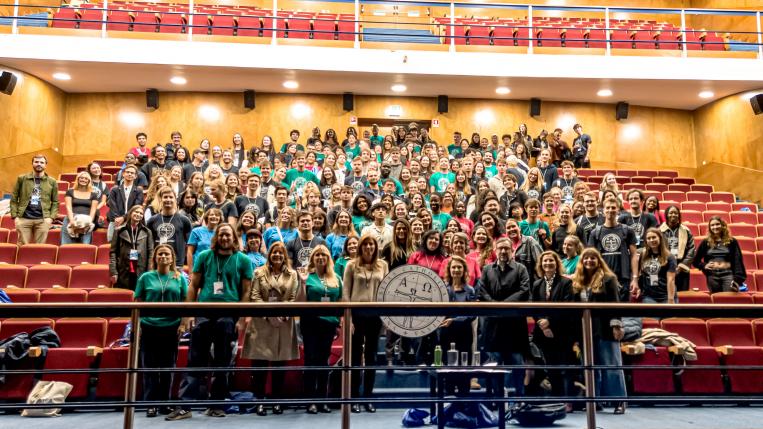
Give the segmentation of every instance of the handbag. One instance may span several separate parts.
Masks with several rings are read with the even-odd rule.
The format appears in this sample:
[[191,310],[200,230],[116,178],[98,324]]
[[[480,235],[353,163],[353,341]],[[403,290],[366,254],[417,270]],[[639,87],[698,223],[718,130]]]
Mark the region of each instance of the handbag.
[[506,416],[506,420],[515,420],[520,426],[529,427],[544,427],[553,425],[555,421],[566,418],[566,405],[562,403],[535,405],[525,403],[512,408]]
[[[73,388],[71,384],[63,382],[41,380],[34,386],[27,399],[27,404],[59,404],[64,403],[66,398]],[[60,416],[61,408],[34,408],[32,409],[24,409],[21,414],[22,417],[56,417]]]

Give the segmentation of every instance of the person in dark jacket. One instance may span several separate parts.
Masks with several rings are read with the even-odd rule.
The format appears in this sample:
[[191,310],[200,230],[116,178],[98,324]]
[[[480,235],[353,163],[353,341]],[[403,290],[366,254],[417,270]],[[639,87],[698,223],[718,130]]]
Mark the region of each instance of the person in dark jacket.
[[117,230],[111,240],[109,266],[112,285],[121,288],[135,290],[138,278],[150,269],[150,258],[153,253],[154,245],[152,234],[143,222],[143,208],[139,205],[134,205],[127,212],[125,216],[126,222],[122,227]]
[[144,198],[143,191],[136,183],[136,179],[138,172],[137,166],[129,165],[122,170],[122,183],[118,186],[113,186],[109,192],[107,203],[108,208],[107,219],[109,223],[107,234],[107,239],[112,240],[115,230],[123,225],[129,220],[126,216],[128,209],[136,205],[142,205]]
[[[535,317],[535,329],[532,335],[533,341],[542,351],[546,365],[574,365],[579,363],[573,348],[575,342],[573,333],[570,327],[575,326],[576,321],[564,316],[548,316],[543,315]],[[571,302],[575,299],[572,290],[572,282],[564,276],[561,260],[554,251],[545,251],[540,255],[536,268],[538,279],[532,284],[530,301],[535,302]],[[571,396],[573,392],[574,371],[562,370],[547,370],[553,396]],[[572,403],[567,403],[567,410],[572,411]]]
[[665,209],[665,221],[659,228],[666,240],[666,243],[671,254],[675,256],[678,264],[676,270],[675,283],[677,291],[685,291],[689,290],[689,285],[690,269],[695,258],[696,250],[692,233],[686,226],[682,225],[681,213],[678,207],[671,205]]
[[[484,302],[525,302],[529,300],[530,279],[527,270],[524,265],[514,261],[513,248],[511,242],[508,238],[499,238],[496,243],[497,262],[486,266],[482,273],[477,292],[478,300]],[[482,322],[482,345],[489,358],[501,365],[524,365],[524,357],[528,355],[529,349],[529,343],[526,318],[521,316],[490,316],[484,318]],[[516,396],[521,396],[524,392],[524,380],[525,370],[511,370],[508,387],[513,387]]]
[[[621,286],[599,252],[593,248],[588,248],[583,251],[574,275],[572,289],[575,302],[606,303],[618,303],[619,299]],[[620,349],[620,342],[624,336],[623,321],[617,317],[594,317],[592,324],[594,347],[594,365],[622,365],[622,357]],[[596,397],[626,397],[625,381],[623,369],[613,370],[596,370]],[[626,402],[617,402],[613,413],[618,414],[624,414],[626,409]],[[582,335],[575,335],[576,340]]]
[[716,215],[709,219],[707,237],[700,243],[693,263],[695,267],[703,271],[707,279],[707,286],[711,293],[735,291],[739,291],[739,287],[746,279],[746,272],[740,246],[737,240],[732,237],[725,221]]
[[514,252],[513,259],[523,265],[528,272],[530,285],[535,281],[535,269],[539,256],[543,251],[540,244],[533,238],[529,236],[523,235],[517,221],[513,219],[509,219],[506,223],[506,233],[512,244],[512,248],[516,249]]
[[[445,269],[444,281],[447,285],[447,289],[450,302],[472,302],[476,300],[475,290],[469,285],[470,281],[466,259],[460,256],[455,255],[448,259]],[[451,343],[455,344],[455,348],[460,352],[468,352],[472,351],[473,333],[472,322],[476,320],[474,316],[459,316],[445,319],[439,327],[439,342],[443,350],[448,350]],[[452,378],[460,396],[468,395],[470,388],[470,381],[468,375]],[[469,365],[468,361],[459,363],[464,366]]]

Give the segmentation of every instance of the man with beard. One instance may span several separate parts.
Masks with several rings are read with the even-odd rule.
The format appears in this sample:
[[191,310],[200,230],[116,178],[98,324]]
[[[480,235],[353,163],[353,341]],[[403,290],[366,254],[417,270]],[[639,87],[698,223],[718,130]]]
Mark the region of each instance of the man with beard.
[[58,213],[58,198],[57,181],[46,173],[47,159],[44,155],[34,155],[33,160],[33,172],[18,176],[14,187],[10,204],[10,216],[13,218],[18,236],[18,245],[31,244],[35,243],[41,244],[46,242],[49,230]]
[[160,145],[158,145],[153,150],[152,159],[142,166],[141,170],[149,181],[150,182],[155,174],[161,170],[170,171],[176,163],[173,161],[168,159],[166,149]]
[[249,209],[254,213],[258,223],[265,227],[269,227],[271,223],[270,212],[270,208],[266,199],[261,197],[259,193],[260,182],[260,178],[256,173],[252,173],[247,179],[247,193],[244,195],[240,195],[235,198],[234,203],[238,213],[243,213]]
[[325,239],[315,236],[313,232],[313,221],[312,214],[307,211],[301,211],[298,216],[297,221],[298,236],[286,244],[286,248],[289,256],[292,261],[292,266],[298,270],[301,268],[307,269],[310,261],[310,256],[313,249],[319,245],[325,245]]
[[158,195],[162,203],[162,208],[160,213],[151,217],[146,225],[153,233],[155,247],[161,244],[168,244],[174,247],[176,257],[176,263],[180,269],[185,264],[186,250],[186,246],[192,227],[191,221],[185,216],[177,212],[177,200],[174,192],[171,187],[165,186],[159,190]]

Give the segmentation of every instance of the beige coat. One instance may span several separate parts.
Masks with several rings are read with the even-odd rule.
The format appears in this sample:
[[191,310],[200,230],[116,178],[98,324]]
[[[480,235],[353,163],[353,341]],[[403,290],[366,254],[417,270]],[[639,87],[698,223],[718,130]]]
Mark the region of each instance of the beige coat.
[[[285,361],[299,358],[297,331],[295,321],[293,317],[284,322],[276,323],[274,318],[253,317],[247,328],[242,356],[247,359],[274,361]],[[285,270],[278,280],[268,272],[264,266],[255,271],[249,298],[251,302],[294,302],[298,292],[298,274],[293,270]]]

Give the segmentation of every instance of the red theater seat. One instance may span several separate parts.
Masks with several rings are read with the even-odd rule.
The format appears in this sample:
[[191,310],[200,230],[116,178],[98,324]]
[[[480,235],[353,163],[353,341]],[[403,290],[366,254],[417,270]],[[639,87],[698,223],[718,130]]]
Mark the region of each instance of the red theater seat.
[[231,36],[235,34],[236,28],[236,24],[235,17],[230,15],[213,15],[210,17],[211,29],[211,35],[224,35]]
[[96,356],[88,356],[87,349],[91,346],[103,348],[106,329],[106,320],[101,318],[63,318],[56,320],[55,329],[61,340],[61,348],[52,348],[48,350],[48,356],[45,362],[45,369],[70,369],[83,370],[83,372],[59,374],[45,374],[42,379],[49,380],[63,381],[72,384],[73,389],[69,397],[76,398],[83,398],[87,396],[88,392],[90,376],[89,370],[94,367]]
[[707,210],[717,211],[730,212],[731,212],[731,204],[730,204],[726,202],[707,202],[706,204]]
[[110,276],[108,266],[102,265],[83,265],[81,266],[77,266],[72,269],[69,286],[75,288],[79,288],[88,290],[95,289],[102,287],[110,287]]
[[752,321],[754,335],[757,346],[763,346],[763,319],[756,319]]
[[15,263],[30,266],[40,264],[55,264],[58,246],[50,244],[26,244],[19,247]]
[[715,304],[753,304],[753,299],[752,295],[746,293],[734,292],[719,292],[711,295],[712,301]]
[[68,287],[71,270],[70,266],[60,265],[37,265],[29,268],[25,288],[42,289],[47,289],[55,287],[59,287],[64,288]]
[[335,40],[337,35],[337,25],[334,17],[328,18],[321,17],[315,19],[313,23],[313,39],[320,40]]
[[92,234],[92,240],[91,244],[98,246],[106,244],[108,244],[107,235],[106,236],[106,231],[102,229],[96,229]]
[[690,184],[691,191],[695,191],[702,192],[710,193],[714,191],[714,189],[713,185],[705,184],[692,184],[691,186]]
[[686,200],[689,201],[694,201],[707,203],[711,201],[711,198],[709,194],[705,192],[695,191],[690,191],[686,193]]
[[750,237],[754,238],[757,237],[757,233],[756,226],[742,223],[743,224],[735,223],[729,223],[728,227],[730,231],[733,236],[739,236]]
[[671,177],[660,176],[656,176],[652,178],[653,182],[654,183],[658,183],[668,185],[673,183],[673,178]]
[[559,29],[553,28],[545,28],[535,34],[539,37],[538,46],[547,47],[561,47],[562,45],[561,33]]
[[753,213],[757,214],[758,210],[757,206],[753,203],[745,202],[735,202],[733,203],[732,204],[732,210],[735,211],[741,211],[744,209],[746,209]]
[[713,192],[710,194],[712,201],[720,201],[730,203],[734,203],[735,201],[735,197],[733,193],[729,192]]
[[710,296],[707,292],[701,291],[678,291],[678,302],[681,304],[708,304],[712,303]]
[[653,191],[657,191],[662,193],[668,190],[668,186],[667,184],[659,183],[648,183],[646,184],[645,185],[645,189],[648,190]]
[[672,369],[668,368],[671,364],[671,358],[667,347],[657,347],[644,350],[644,354],[635,356],[629,356],[628,358],[633,366],[666,366],[665,370],[657,369],[639,369],[635,368],[631,369],[632,379],[633,393],[640,394],[671,394],[675,392],[675,388],[672,373]]
[[87,299],[88,302],[133,302],[133,291],[125,289],[113,288],[101,288],[99,289],[94,289],[89,291]]
[[86,302],[87,298],[87,292],[81,289],[63,288],[56,288],[52,289],[45,289],[40,292],[40,302],[46,302],[50,303],[55,302]]
[[158,14],[151,12],[140,12],[135,14],[133,25],[133,32],[157,32],[158,28],[157,24],[158,22]]
[[742,251],[743,262],[746,270],[757,270],[758,268],[755,253],[753,252]]
[[737,236],[735,237],[742,251],[755,252],[757,249],[755,241],[755,238],[748,237],[742,236]]
[[[705,222],[701,212],[693,210],[682,210],[681,215],[683,222],[690,222],[695,224],[699,224]],[[686,203],[681,203],[684,204]]]
[[581,29],[568,29],[564,32],[564,36],[563,42],[565,47],[576,48],[585,48],[586,41],[584,37],[584,31]]
[[742,347],[755,346],[751,322],[745,319],[709,319],[707,322],[710,344],[715,347],[729,345],[737,347]]
[[5,288],[12,286],[19,288],[23,288],[26,283],[27,271],[28,271],[27,267],[22,265],[0,264],[0,287]]
[[5,228],[0,228],[0,243],[7,243],[10,235],[10,230]]
[[91,264],[95,263],[97,248],[96,246],[88,244],[72,244],[61,246],[58,250],[56,264],[75,266],[85,264]]
[[129,323],[131,319],[124,317],[116,317],[108,320],[105,341],[104,343],[106,347],[111,347],[114,342],[122,338],[124,332],[126,327]]
[[727,212],[715,210],[706,210],[703,214],[703,218],[705,222],[709,222],[712,217],[719,217],[725,221],[726,223],[730,223],[730,214]]
[[670,200],[680,202],[686,201],[687,200],[686,195],[684,192],[672,191],[668,191],[662,192],[662,199],[666,200]]
[[[0,389],[0,400],[24,401],[33,387],[35,382],[33,374],[8,374],[5,381]],[[53,326],[53,321],[50,319],[7,319],[0,323],[0,340],[24,331],[28,333],[38,328],[46,326]],[[18,366],[12,369],[33,369],[34,365],[33,360],[27,358]]]
[[[160,24],[159,27],[159,32],[164,33],[185,33],[187,21],[184,15],[179,13],[172,13],[166,12],[159,14],[157,19]],[[198,25],[201,23],[196,23],[193,25]],[[205,21],[203,17],[201,21]]]
[[710,344],[705,321],[700,319],[692,318],[669,318],[662,320],[662,328],[667,331],[676,333],[695,344],[695,351],[698,357],[697,361],[686,361],[687,368],[681,373],[682,392],[691,394],[708,393],[723,393],[724,388],[720,369],[691,369],[691,366],[707,366],[720,364],[718,354]]
[[353,41],[355,37],[355,31],[354,24],[355,26],[354,18],[341,17],[337,22],[338,38],[339,40],[348,41]]
[[655,38],[656,36],[650,31],[642,29],[635,32],[634,36],[635,46],[636,49],[656,49],[657,46]]
[[[111,398],[124,398],[126,385],[126,373],[106,372],[98,374],[98,380],[96,388],[96,397],[100,399]],[[121,369],[126,370],[128,366],[129,347],[108,347],[103,350],[100,362],[99,368],[106,369]]]
[[[130,31],[132,24],[132,17],[129,11],[123,10],[116,10],[109,13],[107,17],[107,31]],[[61,189],[59,186],[59,190]]]
[[605,30],[601,29],[591,29],[586,31],[586,48],[606,48],[606,37]]
[[109,263],[110,244],[101,244],[97,248],[96,264],[108,265]]
[[692,290],[703,291],[709,291],[707,286],[705,274],[698,270],[692,269],[690,272],[690,287]]
[[[681,203],[682,216],[685,212],[685,210],[689,210],[701,212],[707,210],[706,203],[702,202],[694,201],[687,201]],[[701,218],[701,213],[700,214],[700,220]],[[685,220],[685,216],[684,217]]]
[[759,347],[735,347],[732,354],[725,356],[724,361],[726,366],[732,393],[737,394],[758,394],[763,392],[763,370],[736,370],[732,368],[735,366],[763,366],[763,348]]
[[39,302],[40,298],[40,291],[34,289],[18,288],[6,288],[2,289],[9,297],[12,303],[28,303]]
[[[25,332],[29,333],[41,327],[53,327],[53,320],[46,318],[11,318],[2,321],[0,325],[0,339],[7,338],[18,333]],[[0,389],[1,392],[4,389]]]

